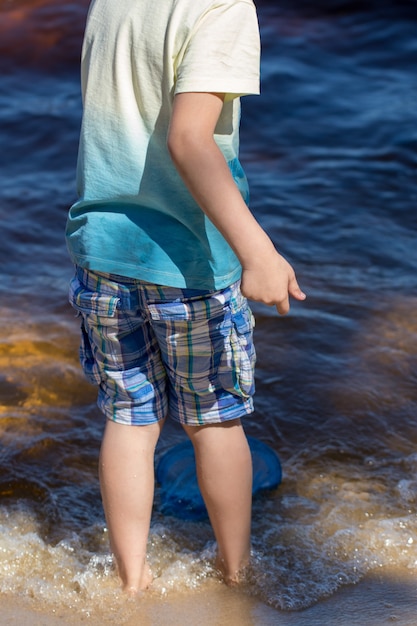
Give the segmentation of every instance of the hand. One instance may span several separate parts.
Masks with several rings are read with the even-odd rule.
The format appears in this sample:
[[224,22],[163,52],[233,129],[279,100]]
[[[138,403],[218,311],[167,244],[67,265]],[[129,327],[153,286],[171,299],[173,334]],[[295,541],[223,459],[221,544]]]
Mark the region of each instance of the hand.
[[287,314],[290,308],[289,299],[290,296],[301,301],[305,299],[306,295],[301,291],[296,278],[294,270],[290,264],[278,253],[274,249],[261,257],[249,266],[243,267],[241,283],[241,291],[243,295],[249,299],[264,303],[268,305],[275,305],[279,314],[283,315]]

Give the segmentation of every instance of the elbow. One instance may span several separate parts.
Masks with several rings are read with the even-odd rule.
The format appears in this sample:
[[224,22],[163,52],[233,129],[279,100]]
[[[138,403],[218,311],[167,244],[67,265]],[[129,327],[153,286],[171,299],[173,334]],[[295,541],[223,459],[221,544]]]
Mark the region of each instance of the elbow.
[[180,132],[178,131],[170,131],[168,134],[166,143],[168,152],[175,166],[181,170],[186,166],[202,159],[206,153],[208,148],[208,143],[205,138],[200,136],[189,129],[187,129]]
[[167,143],[166,143],[168,152],[174,164],[177,168],[181,168],[181,166],[184,162],[188,153],[189,155],[191,151],[191,146],[188,144],[190,143],[186,135],[175,132],[169,131],[167,139]]
[[182,153],[181,144],[178,137],[173,134],[169,131],[166,144],[168,152],[171,158],[175,165],[176,165],[180,162]]

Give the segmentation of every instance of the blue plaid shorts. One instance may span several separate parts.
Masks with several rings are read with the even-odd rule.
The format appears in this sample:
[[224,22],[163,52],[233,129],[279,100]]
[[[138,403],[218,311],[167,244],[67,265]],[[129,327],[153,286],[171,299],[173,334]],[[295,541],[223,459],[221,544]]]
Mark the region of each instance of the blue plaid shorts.
[[221,291],[212,292],[166,287],[115,275],[96,273],[76,267],[76,273],[70,284],[70,303],[81,316],[80,360],[87,378],[99,386],[98,405],[108,418],[122,424],[145,425],[164,419],[168,414],[180,423],[196,426],[236,419],[253,411],[255,350],[253,343],[253,315],[237,283]]

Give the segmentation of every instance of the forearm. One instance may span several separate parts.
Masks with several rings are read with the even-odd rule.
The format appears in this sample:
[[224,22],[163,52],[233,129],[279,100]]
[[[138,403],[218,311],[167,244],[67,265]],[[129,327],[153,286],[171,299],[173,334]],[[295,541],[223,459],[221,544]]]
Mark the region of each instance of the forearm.
[[175,97],[170,127],[167,140],[167,146],[176,167],[190,192],[202,210],[223,235],[240,260],[242,267],[241,292],[248,298],[270,304],[275,304],[279,312],[285,314],[289,308],[289,294],[298,299],[306,298],[298,287],[293,268],[276,250],[269,237],[255,219],[246,205],[235,182],[224,157],[214,139],[214,132],[223,104],[222,94],[202,93],[182,93]]
[[274,248],[271,241],[255,219],[244,201],[221,152],[214,140],[202,144],[191,137],[186,139],[173,141],[169,144],[170,150],[174,163],[190,192],[203,211],[223,235],[236,254],[243,266],[249,265],[254,255]]

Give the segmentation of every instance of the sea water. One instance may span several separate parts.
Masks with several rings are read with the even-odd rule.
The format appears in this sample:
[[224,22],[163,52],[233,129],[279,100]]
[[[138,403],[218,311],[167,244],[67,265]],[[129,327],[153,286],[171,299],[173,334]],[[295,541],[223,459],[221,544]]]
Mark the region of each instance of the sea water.
[[[263,49],[261,97],[244,98],[241,155],[251,185],[251,207],[282,253],[294,264],[301,286],[309,296],[305,303],[294,303],[289,317],[279,318],[273,309],[254,304],[258,358],[256,412],[245,421],[247,433],[269,444],[280,456],[284,478],[279,488],[254,500],[253,561],[241,594],[249,594],[276,609],[294,610],[309,606],[387,565],[417,571],[417,317],[416,175],[417,155],[417,8],[414,2],[267,2],[258,3]],[[67,207],[75,198],[75,165],[81,109],[79,86],[79,55],[87,3],[83,0],[3,0],[0,6],[0,209],[2,233],[0,254],[0,592],[25,597],[36,597],[52,608],[58,605],[89,615],[97,606],[116,611],[120,595],[100,500],[96,463],[104,421],[95,405],[95,390],[85,382],[78,363],[78,322],[67,304],[67,285],[72,273],[63,238]],[[208,522],[189,522],[161,515],[158,486],[149,544],[149,559],[156,577],[153,593],[156,599],[180,592],[193,593],[220,584],[213,566],[213,536]],[[164,430],[157,456],[185,437],[172,423]]]

